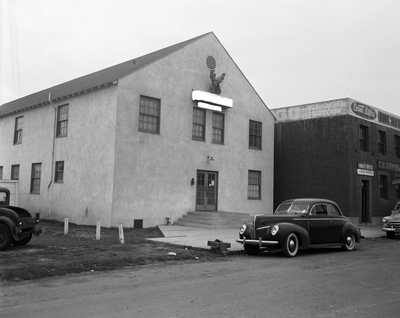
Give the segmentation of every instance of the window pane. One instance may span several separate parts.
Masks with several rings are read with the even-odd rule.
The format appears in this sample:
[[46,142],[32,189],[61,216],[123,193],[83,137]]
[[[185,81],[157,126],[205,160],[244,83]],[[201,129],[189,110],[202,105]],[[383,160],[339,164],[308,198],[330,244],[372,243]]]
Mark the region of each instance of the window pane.
[[31,187],[31,193],[39,193],[40,191],[41,170],[41,164],[32,164],[32,168]]
[[11,179],[14,180],[19,180],[19,165],[12,165],[11,170]]
[[261,172],[257,171],[249,171],[248,180],[248,198],[256,199],[260,199],[261,197]]
[[22,143],[22,139],[23,125],[23,116],[19,117],[17,117],[15,121],[15,125],[14,140],[14,144],[18,144]]
[[140,103],[139,126],[139,130],[148,132],[157,133],[159,132],[160,107],[160,100],[141,96],[140,99]]
[[194,108],[193,111],[193,118],[192,133],[192,137],[195,139],[204,140],[205,138],[205,111],[200,109]]
[[67,136],[68,132],[68,127],[69,109],[69,105],[58,106],[58,112],[57,131],[57,137],[62,136]]
[[213,136],[212,138],[213,142],[219,143],[223,143],[224,141],[224,115],[222,114],[217,113],[213,113]]
[[261,128],[262,126],[260,122],[250,121],[250,125],[249,130],[250,130],[249,139],[249,147],[252,148],[261,149],[262,140],[261,137],[262,133]]
[[63,161],[59,161],[61,162],[56,162],[55,180],[55,182],[63,182],[64,163]]

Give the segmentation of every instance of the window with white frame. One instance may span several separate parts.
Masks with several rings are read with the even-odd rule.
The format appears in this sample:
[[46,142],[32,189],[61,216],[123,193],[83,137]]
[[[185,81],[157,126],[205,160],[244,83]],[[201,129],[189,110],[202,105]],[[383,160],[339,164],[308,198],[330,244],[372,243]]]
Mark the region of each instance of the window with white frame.
[[34,163],[33,165],[32,163],[31,182],[31,193],[40,193],[40,189],[41,173],[41,163]]
[[248,199],[261,199],[261,171],[257,171],[249,170],[248,175]]
[[56,136],[59,137],[63,137],[67,136],[68,130],[69,109],[69,105],[63,105],[58,107],[57,122],[57,131]]
[[23,116],[22,116],[15,118],[15,123],[14,140],[14,144],[21,144],[22,142],[23,123]]
[[262,124],[263,123],[250,120],[249,125],[249,148],[254,149],[260,149],[261,151],[262,139]]
[[19,180],[19,174],[20,166],[18,165],[12,165],[11,168],[11,180]]
[[204,141],[205,139],[205,133],[206,113],[204,109],[197,108],[193,108],[193,115],[192,134],[192,138],[195,140],[199,140]]
[[214,143],[218,143],[223,144],[224,142],[224,114],[213,112],[213,123],[212,142]]
[[64,161],[57,161],[55,165],[55,182],[58,183],[63,183],[64,171]]
[[140,96],[139,124],[139,131],[151,133],[160,133],[160,100],[158,99],[142,96]]

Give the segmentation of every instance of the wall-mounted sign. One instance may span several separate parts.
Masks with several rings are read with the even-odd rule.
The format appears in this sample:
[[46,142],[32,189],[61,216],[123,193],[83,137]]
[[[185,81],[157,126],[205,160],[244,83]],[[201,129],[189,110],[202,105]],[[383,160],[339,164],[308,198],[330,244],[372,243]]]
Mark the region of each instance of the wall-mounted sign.
[[371,107],[360,103],[354,102],[351,104],[351,108],[355,114],[363,118],[371,120],[375,120],[377,118],[377,114],[375,110]]
[[197,106],[200,108],[207,109],[215,111],[219,111],[220,112],[222,111],[222,107],[220,106],[216,106],[211,104],[200,102],[198,102]]
[[222,96],[207,92],[197,90],[193,90],[192,93],[192,100],[201,102],[217,106],[228,107],[230,108],[233,107],[233,100]]
[[383,170],[389,171],[400,172],[400,164],[383,161],[377,160],[378,169]]
[[374,176],[374,171],[361,169],[357,169],[357,174],[359,175]]
[[383,170],[391,171],[400,172],[400,164],[391,162],[384,161],[378,160],[378,169]]
[[362,163],[358,163],[358,168],[361,169],[369,170],[373,170],[373,165],[369,164]]
[[393,185],[400,184],[400,178],[398,179],[394,179],[392,182]]

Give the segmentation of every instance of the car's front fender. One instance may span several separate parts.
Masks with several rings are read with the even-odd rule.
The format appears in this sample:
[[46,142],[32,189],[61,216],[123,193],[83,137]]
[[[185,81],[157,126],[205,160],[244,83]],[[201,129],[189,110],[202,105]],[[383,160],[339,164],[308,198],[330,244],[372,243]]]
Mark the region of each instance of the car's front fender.
[[268,229],[268,233],[266,233],[267,239],[275,240],[279,241],[279,245],[283,245],[287,238],[290,233],[295,233],[299,238],[299,242],[300,246],[306,248],[310,246],[310,242],[308,230],[303,227],[298,225],[299,224],[288,223],[284,222],[286,223],[280,223],[274,224],[280,227],[278,231],[274,236],[270,231],[271,228]]

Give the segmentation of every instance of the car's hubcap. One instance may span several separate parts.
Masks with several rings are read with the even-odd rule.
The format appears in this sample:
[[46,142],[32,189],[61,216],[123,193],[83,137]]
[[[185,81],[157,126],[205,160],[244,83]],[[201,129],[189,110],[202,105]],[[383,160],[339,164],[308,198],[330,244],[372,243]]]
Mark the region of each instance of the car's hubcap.
[[4,233],[0,232],[0,243],[3,243],[5,241],[5,237]]
[[296,243],[292,238],[289,242],[289,250],[292,252],[294,252],[296,248]]
[[351,247],[353,244],[353,238],[350,236],[348,236],[346,241],[348,246]]

